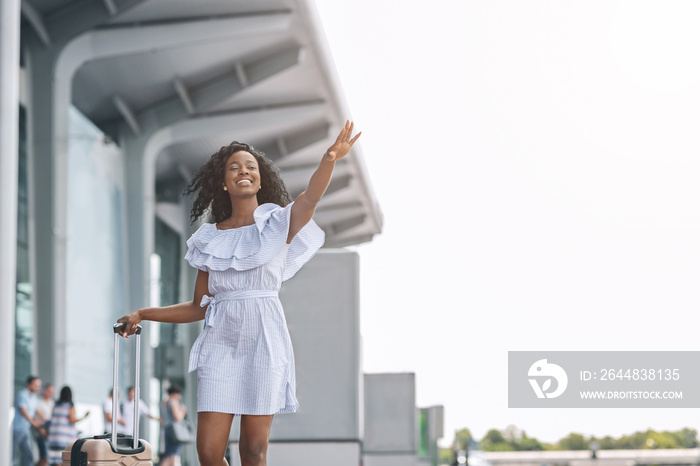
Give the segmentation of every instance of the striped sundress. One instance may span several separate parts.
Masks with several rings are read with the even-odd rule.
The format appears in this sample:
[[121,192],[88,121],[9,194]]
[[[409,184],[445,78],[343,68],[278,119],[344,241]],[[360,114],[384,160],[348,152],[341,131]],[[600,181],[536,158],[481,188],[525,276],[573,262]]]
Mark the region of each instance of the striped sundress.
[[74,407],[72,403],[65,402],[54,406],[47,440],[49,452],[48,459],[50,465],[62,464],[61,453],[66,447],[70,443],[74,441],[78,438],[76,426],[70,422],[70,410]]
[[282,282],[290,278],[314,255],[324,242],[324,233],[312,220],[287,244],[292,203],[285,207],[269,203],[258,206],[254,213],[255,224],[220,231],[215,224],[203,224],[187,241],[188,249],[185,259],[194,267],[209,273],[208,286],[211,296],[204,296],[201,305],[207,305],[204,329],[193,345],[190,355],[189,371],[198,370],[198,394],[197,411],[255,415],[265,415],[295,412],[299,405],[296,397],[294,356],[285,318],[278,294]]

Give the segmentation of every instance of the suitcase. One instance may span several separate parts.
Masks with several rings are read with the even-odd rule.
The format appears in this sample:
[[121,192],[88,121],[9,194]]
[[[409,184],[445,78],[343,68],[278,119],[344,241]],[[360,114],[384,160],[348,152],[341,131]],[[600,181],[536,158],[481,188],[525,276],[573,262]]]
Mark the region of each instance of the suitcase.
[[[119,332],[125,324],[115,324],[113,328],[114,334],[114,366],[112,408],[112,433],[77,440],[69,445],[62,453],[62,466],[83,466],[96,465],[107,466],[111,465],[128,466],[153,466],[151,446],[144,440],[138,439],[139,431],[139,402],[134,402],[134,420],[133,437],[117,433],[117,406],[118,394]],[[135,393],[135,400],[139,400],[140,390],[140,341],[142,328],[139,324],[136,334]]]

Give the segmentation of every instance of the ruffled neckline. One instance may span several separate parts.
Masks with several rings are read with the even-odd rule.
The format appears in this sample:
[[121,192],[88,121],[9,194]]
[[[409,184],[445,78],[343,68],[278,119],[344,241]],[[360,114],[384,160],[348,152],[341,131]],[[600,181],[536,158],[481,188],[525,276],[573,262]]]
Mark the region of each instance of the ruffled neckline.
[[192,266],[205,271],[220,271],[230,269],[247,270],[267,263],[285,248],[289,247],[284,276],[289,278],[307,261],[313,256],[323,243],[324,237],[323,231],[312,220],[295,236],[290,244],[287,243],[292,203],[284,207],[269,202],[258,206],[254,213],[255,224],[220,230],[215,223],[204,223],[187,241],[188,251],[185,258]]
[[[272,213],[280,209],[287,209],[273,203],[266,203],[258,205],[253,211],[254,223],[238,227],[222,229],[218,229],[218,223],[213,223],[203,224],[213,227],[217,232],[237,231],[256,226],[262,231],[263,223],[269,219]],[[290,203],[287,207],[289,207],[294,203]]]
[[239,230],[247,228],[256,226],[256,224],[255,223],[248,225],[237,227],[222,229],[218,228],[218,224],[214,223],[210,224],[208,224],[213,226],[215,230],[219,232],[223,232],[235,230]]

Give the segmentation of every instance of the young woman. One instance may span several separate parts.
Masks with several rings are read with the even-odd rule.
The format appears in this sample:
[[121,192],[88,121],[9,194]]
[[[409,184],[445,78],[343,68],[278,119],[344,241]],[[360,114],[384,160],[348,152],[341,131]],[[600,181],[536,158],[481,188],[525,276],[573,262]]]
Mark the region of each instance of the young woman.
[[239,450],[242,465],[265,465],[270,428],[275,414],[295,412],[298,406],[295,391],[294,357],[283,311],[277,295],[282,281],[289,279],[310,259],[323,244],[324,234],[311,218],[329,184],[335,163],[347,154],[361,133],[351,138],[354,124],[348,121],[335,141],[323,156],[306,189],[292,202],[277,170],[268,159],[248,145],[236,142],[222,148],[201,168],[188,188],[188,193],[197,193],[191,214],[193,222],[210,210],[214,223],[204,225],[187,241],[188,249],[185,259],[199,270],[195,285],[193,301],[160,308],[141,309],[118,319],[126,324],[122,336],[133,334],[141,320],[177,323],[205,320],[204,330],[191,348],[189,370],[198,370],[198,398],[197,449],[201,466],[222,466],[228,464],[224,458],[232,420],[236,414],[241,416],[241,432]]
[[163,420],[164,440],[165,445],[163,454],[160,459],[160,466],[175,466],[176,460],[180,455],[181,442],[180,444],[175,436],[174,427],[175,423],[184,420],[186,413],[186,407],[180,402],[181,396],[181,388],[177,385],[172,385],[167,389],[168,398],[161,404],[161,419]]
[[49,429],[47,441],[49,450],[49,464],[54,465],[62,464],[61,452],[64,451],[68,444],[78,439],[78,433],[75,424],[80,421],[88,417],[89,411],[81,418],[76,418],[74,405],[72,399],[72,391],[70,387],[65,386],[61,389],[59,398],[55,403],[52,413],[51,422]]

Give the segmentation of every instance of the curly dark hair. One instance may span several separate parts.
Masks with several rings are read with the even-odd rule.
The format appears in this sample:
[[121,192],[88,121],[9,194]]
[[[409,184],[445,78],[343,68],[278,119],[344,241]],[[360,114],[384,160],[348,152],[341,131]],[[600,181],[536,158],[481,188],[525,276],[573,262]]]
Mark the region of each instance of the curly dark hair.
[[291,197],[280,175],[279,171],[265,155],[248,144],[234,141],[230,144],[223,147],[210,158],[199,170],[192,181],[184,191],[185,196],[196,192],[196,198],[193,205],[190,218],[192,223],[210,211],[214,222],[218,223],[230,217],[232,213],[230,198],[227,192],[222,189],[225,175],[225,164],[229,157],[237,151],[246,151],[255,157],[258,163],[262,188],[257,193],[258,204],[273,203],[283,207],[291,203]]

